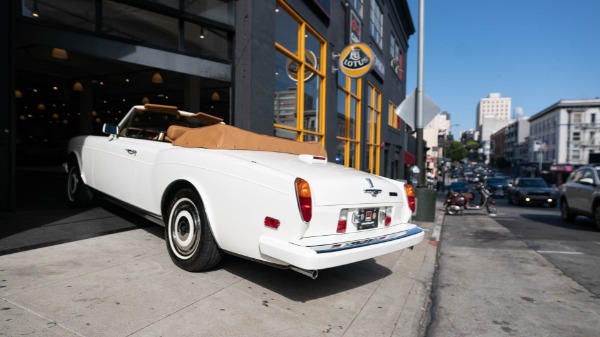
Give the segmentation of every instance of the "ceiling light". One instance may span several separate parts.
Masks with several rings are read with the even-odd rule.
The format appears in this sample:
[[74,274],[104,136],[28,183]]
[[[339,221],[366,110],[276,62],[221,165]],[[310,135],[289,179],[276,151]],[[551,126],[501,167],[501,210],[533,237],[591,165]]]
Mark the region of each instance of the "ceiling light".
[[15,98],[20,99],[23,97],[22,92],[20,90],[16,89],[15,92]]
[[145,104],[151,103],[150,102],[150,101],[148,97],[143,97],[142,99],[142,103]]
[[34,3],[32,14],[31,12],[32,17],[37,18],[39,17],[39,13],[38,4],[36,0]]
[[46,109],[44,104],[43,103],[39,103],[37,106],[37,109],[40,110],[44,110]]
[[214,91],[211,96],[211,100],[215,101],[219,101],[220,99],[220,93],[219,95],[218,91]]
[[163,83],[163,79],[159,72],[155,72],[153,76],[152,77],[152,83],[156,83],[159,84]]
[[51,54],[52,57],[59,59],[68,59],[68,54],[66,50],[65,49],[57,48],[53,48]]
[[201,27],[200,35],[199,37],[200,39],[204,39],[205,37],[204,33],[204,29],[205,28]]

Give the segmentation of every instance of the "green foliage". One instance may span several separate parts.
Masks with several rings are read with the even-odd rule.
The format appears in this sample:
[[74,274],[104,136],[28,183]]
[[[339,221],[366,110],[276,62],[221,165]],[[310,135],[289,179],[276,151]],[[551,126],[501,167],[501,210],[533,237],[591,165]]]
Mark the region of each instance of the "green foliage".
[[465,145],[467,149],[472,150],[477,150],[481,147],[480,143],[474,140],[467,140],[466,144]]
[[466,158],[467,154],[467,149],[461,142],[457,141],[452,141],[451,145],[446,150],[444,154],[446,158],[451,158],[449,159],[453,162],[459,162]]

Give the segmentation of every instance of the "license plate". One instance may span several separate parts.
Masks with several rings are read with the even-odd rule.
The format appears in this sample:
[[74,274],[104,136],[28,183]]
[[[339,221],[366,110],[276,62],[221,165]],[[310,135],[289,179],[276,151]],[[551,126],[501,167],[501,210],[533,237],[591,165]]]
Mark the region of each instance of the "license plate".
[[377,227],[379,211],[379,209],[375,208],[371,208],[373,209],[360,209],[358,215],[359,217],[358,230],[374,228]]

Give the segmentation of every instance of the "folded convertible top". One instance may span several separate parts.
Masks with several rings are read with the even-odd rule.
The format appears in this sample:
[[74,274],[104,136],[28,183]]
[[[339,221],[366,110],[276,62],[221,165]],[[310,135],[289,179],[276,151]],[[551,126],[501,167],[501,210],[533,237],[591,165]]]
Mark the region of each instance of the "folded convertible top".
[[197,128],[188,128],[174,125],[169,127],[167,135],[172,141],[173,145],[185,147],[195,147],[211,149],[230,150],[250,150],[278,152],[296,154],[307,154],[327,157],[326,152],[321,144],[316,142],[301,142],[270,136],[255,133],[224,124],[215,124],[213,125]]

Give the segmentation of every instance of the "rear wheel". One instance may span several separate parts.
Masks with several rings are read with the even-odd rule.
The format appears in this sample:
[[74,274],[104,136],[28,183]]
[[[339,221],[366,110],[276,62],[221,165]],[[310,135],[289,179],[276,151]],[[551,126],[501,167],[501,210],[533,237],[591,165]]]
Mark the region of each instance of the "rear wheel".
[[566,200],[561,200],[560,205],[561,215],[561,219],[566,222],[574,222],[576,215],[571,212],[567,202]]
[[186,271],[195,272],[209,269],[217,265],[222,260],[223,253],[218,247],[211,231],[203,205],[199,197],[196,192],[188,188],[184,188],[175,193],[171,200],[168,210],[168,217],[166,222],[165,235],[165,239],[170,256],[175,264]]
[[80,170],[77,164],[72,164],[69,168],[67,180],[67,195],[68,201],[71,206],[78,207],[86,206],[92,203],[93,199],[93,195],[92,192],[88,186],[86,186],[81,177]]
[[600,229],[600,204],[599,204],[595,206],[594,213],[594,221],[597,228]]
[[459,211],[455,208],[453,208],[453,206],[449,204],[448,204],[445,209],[447,214],[451,215],[455,215],[459,213]]
[[497,208],[495,204],[488,204],[486,207],[488,214],[497,214]]

